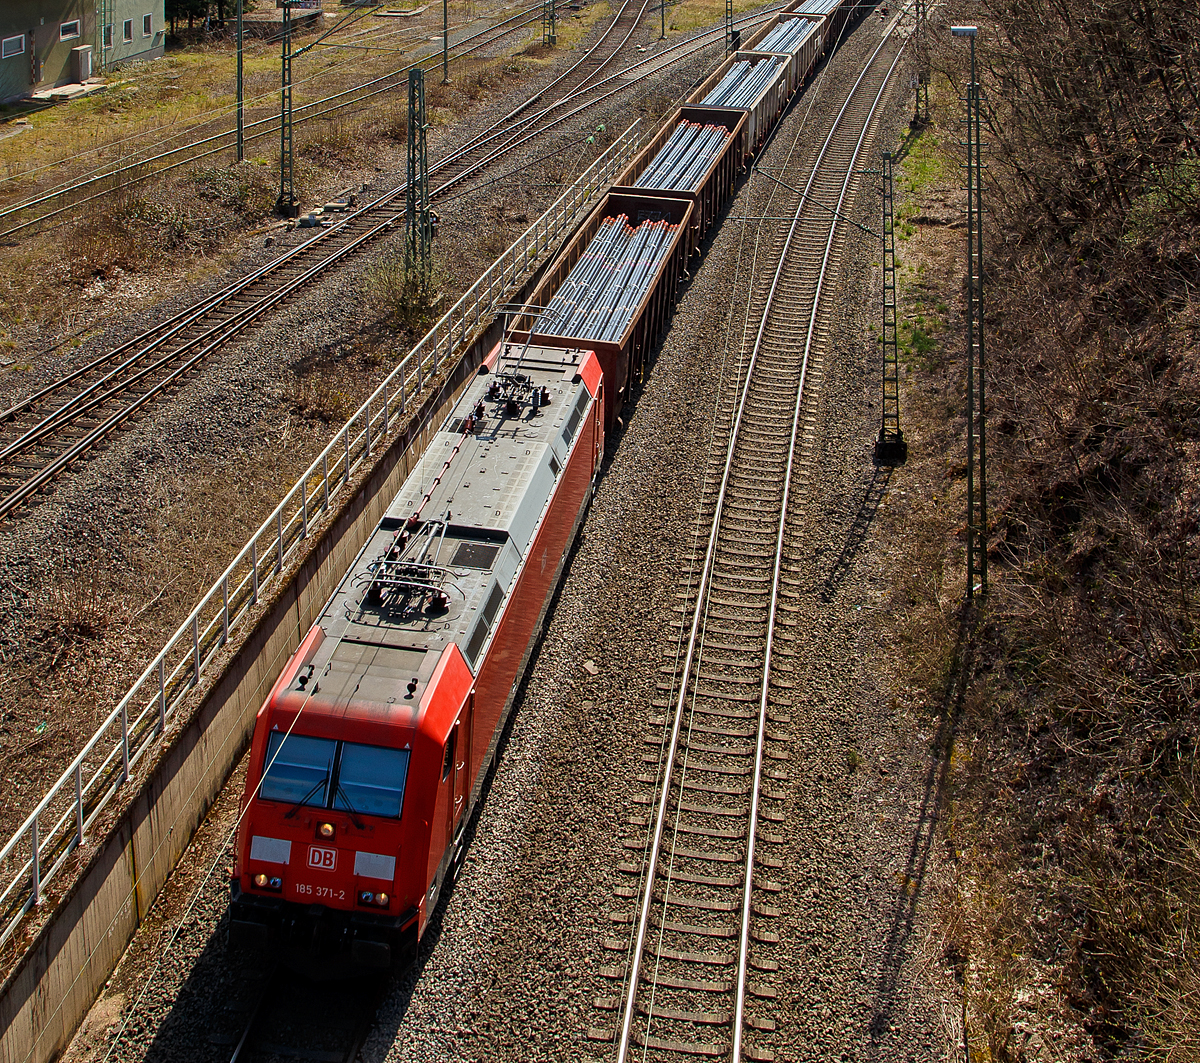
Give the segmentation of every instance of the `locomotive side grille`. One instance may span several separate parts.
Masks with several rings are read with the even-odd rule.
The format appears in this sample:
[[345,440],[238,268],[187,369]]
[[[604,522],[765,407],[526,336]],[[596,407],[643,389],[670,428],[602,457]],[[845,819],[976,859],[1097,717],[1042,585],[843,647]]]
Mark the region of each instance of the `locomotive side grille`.
[[464,655],[470,664],[474,668],[479,651],[488,634],[489,624],[482,617],[475,627],[464,651]]
[[584,411],[590,399],[590,394],[584,390],[580,395],[578,400],[568,419],[562,435],[564,443],[569,446],[576,432]]
[[504,597],[504,590],[499,584],[495,584],[483,609],[480,619],[476,625],[464,650],[464,655],[473,669],[480,650],[486,639]]
[[503,588],[497,583],[493,588],[485,605],[483,611],[483,617],[487,625],[490,627],[494,620],[504,596]]

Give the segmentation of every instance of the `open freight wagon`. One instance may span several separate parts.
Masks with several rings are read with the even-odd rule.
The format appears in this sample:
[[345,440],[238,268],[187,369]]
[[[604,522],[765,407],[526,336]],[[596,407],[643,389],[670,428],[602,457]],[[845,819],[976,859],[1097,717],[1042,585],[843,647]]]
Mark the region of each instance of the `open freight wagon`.
[[749,153],[753,154],[760,148],[790,98],[793,88],[788,57],[739,50],[718,67],[687,100],[688,104],[705,107],[737,108],[747,111],[747,140]]
[[[554,265],[530,295],[523,311],[515,315],[506,332],[512,342],[530,342],[551,348],[593,350],[601,362],[605,383],[605,426],[612,426],[628,394],[632,379],[642,377],[648,353],[669,319],[689,253],[688,233],[694,208],[692,199],[616,192],[608,193],[558,256]],[[656,249],[637,266],[620,266],[606,260],[598,243],[614,231],[623,216],[630,228],[655,227]],[[605,302],[590,315],[576,297],[593,299],[602,295]],[[556,331],[573,312],[588,319],[562,331]],[[619,282],[628,271],[628,284]]]
[[704,107],[685,105],[675,110],[663,124],[654,138],[621,175],[616,190],[623,194],[671,198],[687,196],[695,207],[688,228],[688,254],[698,250],[699,243],[730,196],[748,153],[747,111],[739,109]]
[[791,14],[803,15],[810,18],[823,20],[821,33],[822,37],[821,52],[825,51],[831,46],[836,44],[850,14],[857,9],[856,5],[845,0],[797,0],[786,11]]
[[822,54],[825,40],[822,20],[788,13],[783,13],[772,18],[743,45],[745,51],[783,55],[788,59],[790,84],[792,93],[803,86],[811,74]]

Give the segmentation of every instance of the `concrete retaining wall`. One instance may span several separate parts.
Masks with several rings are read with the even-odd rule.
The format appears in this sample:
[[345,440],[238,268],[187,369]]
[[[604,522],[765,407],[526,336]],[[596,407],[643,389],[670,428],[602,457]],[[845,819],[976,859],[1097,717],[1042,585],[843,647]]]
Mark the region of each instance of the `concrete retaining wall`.
[[396,437],[314,532],[312,548],[280,583],[270,600],[261,603],[262,615],[230,649],[225,667],[202,682],[195,693],[198,703],[187,722],[169,740],[115,822],[110,825],[0,991],[0,1060],[4,1063],[50,1063],[64,1049],[246,747],[256,713],[275,680],[422,453],[459,392],[503,332],[495,322],[468,349],[438,389],[429,395],[403,435]]

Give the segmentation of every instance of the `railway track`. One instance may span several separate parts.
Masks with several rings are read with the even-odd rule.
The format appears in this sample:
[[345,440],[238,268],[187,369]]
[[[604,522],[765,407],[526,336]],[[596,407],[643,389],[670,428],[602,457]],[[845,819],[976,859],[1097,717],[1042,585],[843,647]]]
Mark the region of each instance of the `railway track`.
[[826,330],[821,295],[838,255],[839,232],[829,208],[843,210],[874,113],[903,48],[889,33],[866,65],[799,186],[794,216],[776,251],[774,276],[753,295],[741,373],[723,414],[725,443],[710,469],[700,503],[700,524],[710,520],[706,548],[683,578],[680,636],[662,670],[662,730],[650,737],[656,799],[643,861],[621,869],[638,877],[639,890],[626,965],[604,972],[621,984],[616,1035],[618,1063],[629,1060],[774,1059],[770,1044],[778,936],[772,928],[781,861],[775,854],[788,775],[773,764],[787,759],[785,735],[792,703],[786,650],[778,653],[775,640],[787,638],[783,623],[789,518],[802,501],[795,490],[805,445],[804,424],[820,369]]
[[[0,209],[0,224],[34,209],[66,198],[69,202],[22,221],[11,223],[0,232],[1,241],[66,215],[75,216],[81,207],[138,183],[157,178],[172,170],[191,165],[232,149],[237,131],[231,128],[212,132],[196,140],[127,161],[115,167],[103,167],[81,179],[47,191]],[[293,125],[324,118],[348,108],[364,105],[381,94],[396,91],[402,84],[398,79],[414,66],[435,65],[440,59],[440,52],[332,95],[295,105]],[[450,49],[450,59],[455,60],[471,55],[540,20],[542,8],[534,7],[520,11],[498,23],[459,40]],[[277,111],[264,117],[247,121],[245,128],[245,144],[265,137],[278,136],[279,115]]]
[[214,1044],[234,1043],[228,1063],[251,1063],[256,1060],[296,1059],[316,1063],[353,1063],[372,1027],[377,1009],[383,998],[387,983],[385,978],[362,978],[315,982],[296,974],[277,968],[263,975],[248,1016],[235,1038],[212,1036]]
[[[301,289],[396,225],[403,217],[404,184],[391,189],[282,256],[32,394],[0,414],[0,520],[17,511],[169,390],[183,383],[207,357]],[[492,127],[430,168],[441,179],[430,196],[439,200],[488,165],[587,108],[631,86],[626,70],[598,80],[597,75],[620,53],[644,13],[649,0],[627,0],[598,43],[549,86]],[[709,45],[720,29],[697,35],[671,48],[682,58]],[[549,93],[551,100],[529,116],[523,112]]]

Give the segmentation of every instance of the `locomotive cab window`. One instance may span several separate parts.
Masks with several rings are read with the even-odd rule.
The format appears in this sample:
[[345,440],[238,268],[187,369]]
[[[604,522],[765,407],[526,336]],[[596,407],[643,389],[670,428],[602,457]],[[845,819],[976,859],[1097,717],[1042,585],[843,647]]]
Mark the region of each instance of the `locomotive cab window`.
[[356,813],[393,818],[399,817],[402,805],[409,755],[407,750],[398,750],[347,742],[343,744],[338,764],[337,781],[333,804],[334,809],[350,810]]
[[410,751],[294,734],[274,732],[270,735],[260,790],[261,798],[293,805],[349,811],[354,814],[398,818],[401,813]]
[[444,747],[444,753],[442,771],[442,781],[447,780],[450,774],[454,759],[457,728],[452,729]]
[[335,740],[272,732],[269,741],[260,793],[264,799],[291,803],[321,806],[325,805],[332,776],[337,744]]

